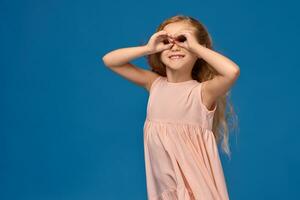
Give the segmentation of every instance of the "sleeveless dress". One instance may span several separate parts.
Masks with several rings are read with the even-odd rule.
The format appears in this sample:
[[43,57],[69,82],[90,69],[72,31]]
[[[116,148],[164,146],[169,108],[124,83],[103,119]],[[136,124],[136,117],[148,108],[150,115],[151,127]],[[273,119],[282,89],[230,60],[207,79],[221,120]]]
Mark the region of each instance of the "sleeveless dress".
[[228,200],[229,198],[222,167],[218,152],[217,146],[212,129],[213,116],[217,106],[216,104],[212,110],[208,110],[206,106],[202,103],[201,94],[202,84],[195,80],[190,80],[176,83],[170,82],[163,76],[159,76],[153,82],[149,90],[149,94],[146,119],[144,123],[144,150],[146,177],[147,192],[148,200]]

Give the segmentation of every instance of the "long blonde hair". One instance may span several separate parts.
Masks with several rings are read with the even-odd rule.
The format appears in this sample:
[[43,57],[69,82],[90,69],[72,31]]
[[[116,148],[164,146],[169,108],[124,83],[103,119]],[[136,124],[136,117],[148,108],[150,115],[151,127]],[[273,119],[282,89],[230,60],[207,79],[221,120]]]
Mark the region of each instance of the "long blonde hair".
[[[217,108],[214,114],[213,125],[212,129],[215,138],[218,144],[222,141],[221,147],[223,151],[230,157],[231,154],[229,144],[229,123],[230,125],[229,116],[232,119],[237,119],[233,108],[232,104],[228,102],[229,108],[229,112],[225,114],[226,104],[230,96],[230,90],[224,95],[217,99]],[[161,31],[167,25],[174,22],[179,22],[181,21],[188,22],[197,29],[197,39],[199,43],[206,46],[206,48],[213,49],[212,44],[212,40],[206,28],[202,23],[195,19],[191,17],[182,15],[177,15],[167,19],[160,24],[155,32]],[[198,58],[194,65],[191,73],[193,79],[201,82],[212,79],[218,72],[212,67],[202,58]],[[152,71],[162,76],[166,76],[166,66],[161,62],[160,57],[161,52],[156,53],[145,56],[150,67]],[[232,128],[237,127],[237,121],[233,120]]]

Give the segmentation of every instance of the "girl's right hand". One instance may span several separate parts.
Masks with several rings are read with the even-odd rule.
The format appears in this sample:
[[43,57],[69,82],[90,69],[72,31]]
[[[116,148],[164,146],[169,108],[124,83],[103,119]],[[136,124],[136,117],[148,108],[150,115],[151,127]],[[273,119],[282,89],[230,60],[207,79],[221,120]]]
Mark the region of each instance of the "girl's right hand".
[[153,54],[170,48],[173,44],[173,40],[168,38],[171,37],[165,30],[161,30],[161,31],[154,33],[150,38],[146,46],[147,46],[148,50],[149,50],[150,54]]

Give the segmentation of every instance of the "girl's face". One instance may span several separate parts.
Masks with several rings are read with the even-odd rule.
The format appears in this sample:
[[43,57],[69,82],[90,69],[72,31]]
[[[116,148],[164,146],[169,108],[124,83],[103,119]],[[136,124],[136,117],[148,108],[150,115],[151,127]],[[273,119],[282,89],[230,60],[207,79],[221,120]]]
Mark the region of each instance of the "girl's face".
[[[162,50],[160,59],[167,67],[175,70],[185,68],[191,70],[193,69],[194,64],[198,58],[195,54],[189,51],[184,48],[179,46],[175,43],[174,43],[172,47],[169,49],[163,51]],[[167,31],[173,37],[178,32],[188,28],[193,28],[188,23],[184,22],[175,22],[170,24],[169,24],[164,27],[163,30]],[[175,55],[177,54],[182,55],[185,57],[175,58],[170,57],[171,55]],[[179,42],[184,42],[185,39],[181,37],[178,37]]]

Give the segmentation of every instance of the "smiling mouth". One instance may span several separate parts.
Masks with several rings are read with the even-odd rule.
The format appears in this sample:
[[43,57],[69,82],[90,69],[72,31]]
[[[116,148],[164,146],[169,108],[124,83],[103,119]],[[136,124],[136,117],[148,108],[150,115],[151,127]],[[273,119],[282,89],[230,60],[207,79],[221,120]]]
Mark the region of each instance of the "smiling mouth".
[[177,60],[181,59],[185,57],[185,55],[171,55],[173,56],[169,56],[169,59],[173,60]]

